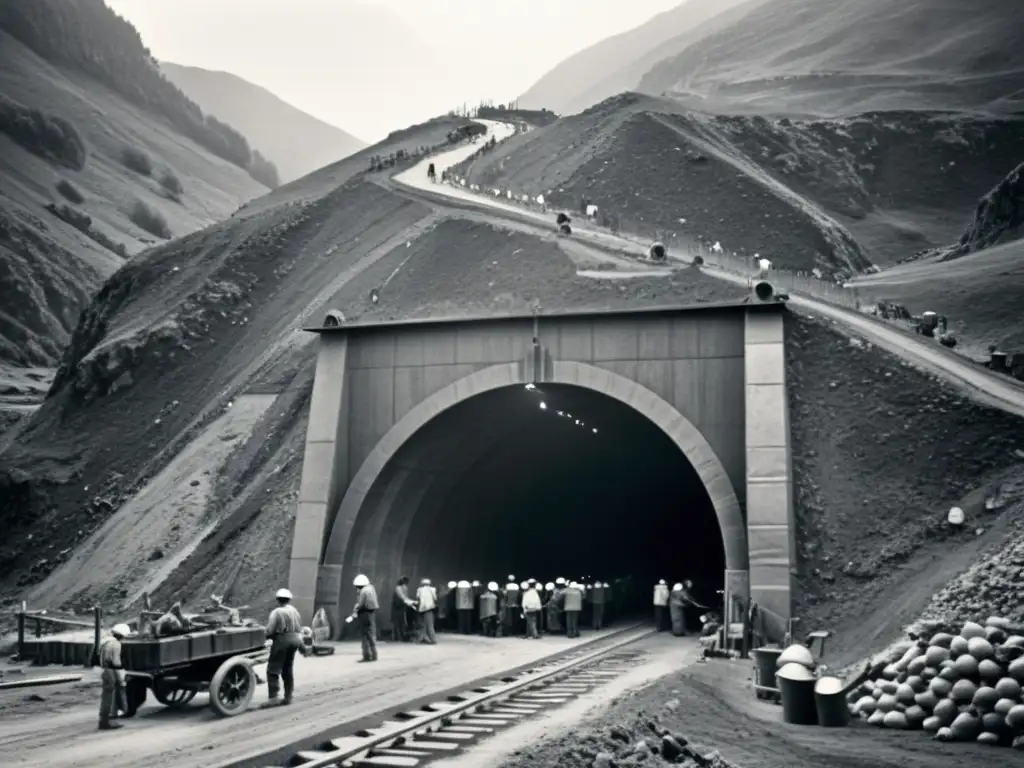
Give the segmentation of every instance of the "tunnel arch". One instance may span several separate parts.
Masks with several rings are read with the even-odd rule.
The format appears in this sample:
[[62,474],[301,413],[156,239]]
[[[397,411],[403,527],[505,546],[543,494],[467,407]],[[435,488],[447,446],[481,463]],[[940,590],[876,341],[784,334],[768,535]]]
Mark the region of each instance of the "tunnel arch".
[[[374,576],[393,575],[411,537],[428,529],[452,489],[480,457],[510,434],[516,425],[499,423],[482,435],[449,435],[435,429],[429,451],[421,450],[414,466],[401,466],[394,461],[417,434],[437,424],[442,414],[485,393],[532,382],[521,362],[489,366],[448,385],[416,405],[387,432],[362,463],[345,492],[327,542],[324,565],[342,565],[342,590],[358,572],[364,571]],[[746,570],[748,566],[747,529],[740,504],[723,464],[700,431],[673,406],[648,388],[622,375],[579,361],[553,361],[541,384],[571,385],[605,395],[635,411],[661,430],[693,467],[712,504],[722,539],[726,570]],[[439,464],[431,467],[429,462],[445,454],[446,440],[467,443],[460,455],[477,457],[462,465]],[[413,573],[422,563],[401,563]]]

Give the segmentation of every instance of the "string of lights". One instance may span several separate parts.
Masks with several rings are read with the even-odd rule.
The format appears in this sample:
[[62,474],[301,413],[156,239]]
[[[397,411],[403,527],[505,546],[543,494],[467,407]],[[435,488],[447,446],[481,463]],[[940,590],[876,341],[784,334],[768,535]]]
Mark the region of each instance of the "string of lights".
[[[538,404],[540,410],[545,411],[549,411],[557,417],[566,419],[574,425],[585,429],[589,428],[592,434],[598,434],[599,430],[596,426],[591,425],[588,427],[584,419],[578,417],[566,410],[550,408],[546,400],[542,399]],[[534,383],[525,384],[525,389],[530,392],[537,394],[543,397],[544,393],[540,391]]]

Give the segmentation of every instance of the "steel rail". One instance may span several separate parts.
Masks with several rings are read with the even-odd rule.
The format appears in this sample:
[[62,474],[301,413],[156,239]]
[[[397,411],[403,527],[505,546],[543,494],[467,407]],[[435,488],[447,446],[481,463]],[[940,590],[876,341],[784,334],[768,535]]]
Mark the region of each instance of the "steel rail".
[[[557,659],[552,662],[552,668],[534,672],[529,671],[514,679],[496,676],[503,685],[474,688],[462,694],[451,696],[445,701],[430,704],[417,711],[422,713],[377,733],[370,729],[358,733],[353,737],[340,737],[347,741],[360,737],[362,743],[327,751],[321,756],[300,761],[303,768],[337,768],[368,757],[371,751],[384,745],[398,746],[406,743],[412,737],[428,734],[447,726],[452,719],[490,703],[508,698],[601,658],[623,647],[634,643],[654,633],[653,629],[636,630],[639,625],[634,625],[598,648],[582,650],[559,663]],[[221,766],[236,765],[242,761],[236,760]]]

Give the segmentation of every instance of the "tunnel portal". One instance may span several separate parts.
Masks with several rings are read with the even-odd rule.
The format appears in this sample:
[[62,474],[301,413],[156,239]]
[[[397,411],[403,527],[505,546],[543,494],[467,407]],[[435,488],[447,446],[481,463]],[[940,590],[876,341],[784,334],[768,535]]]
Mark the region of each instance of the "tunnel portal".
[[770,633],[780,633],[789,617],[793,560],[792,492],[783,340],[784,306],[771,302],[636,311],[366,325],[346,324],[314,329],[320,340],[288,583],[304,616],[323,606],[337,634],[349,607],[355,574],[367,573],[386,603],[397,577],[499,581],[511,572],[521,579],[610,579],[630,575],[641,581],[693,579],[705,601],[715,600],[719,591],[758,602]]

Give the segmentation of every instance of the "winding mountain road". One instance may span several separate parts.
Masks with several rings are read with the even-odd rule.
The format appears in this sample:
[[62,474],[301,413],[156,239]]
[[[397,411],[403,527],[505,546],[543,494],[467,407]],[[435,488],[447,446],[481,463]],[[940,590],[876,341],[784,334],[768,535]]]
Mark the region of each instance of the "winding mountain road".
[[[955,386],[976,402],[1024,417],[1024,387],[1014,380],[991,372],[945,348],[863,314],[833,305],[806,295],[791,295],[788,304],[794,311],[826,318],[872,343]],[[448,201],[458,207],[486,211],[492,218],[543,225],[548,231],[553,229],[553,215],[528,209],[489,195],[474,192],[465,187],[429,182],[426,168],[432,161],[438,174],[468,158],[476,151],[478,145],[468,144],[430,157],[391,178],[396,185],[434,202]],[[653,277],[658,273],[635,259],[646,257],[648,245],[638,240],[597,230],[574,220],[572,239],[611,251],[626,254],[616,277]],[[706,274],[735,284],[748,285],[749,277],[705,265],[701,269]],[[486,120],[480,120],[500,142],[515,134],[510,124]],[[688,255],[670,254],[669,259],[680,265],[693,263]]]

